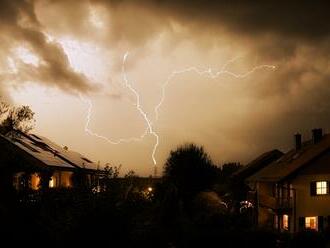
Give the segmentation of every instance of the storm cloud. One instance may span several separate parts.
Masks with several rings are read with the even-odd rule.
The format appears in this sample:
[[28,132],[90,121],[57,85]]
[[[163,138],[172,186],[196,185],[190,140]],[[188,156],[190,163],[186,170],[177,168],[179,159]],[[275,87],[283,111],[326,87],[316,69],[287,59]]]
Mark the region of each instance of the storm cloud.
[[37,58],[40,61],[38,65],[33,65],[19,61],[14,59],[15,65],[15,70],[14,75],[3,74],[2,81],[6,80],[18,82],[32,81],[51,86],[55,86],[70,92],[84,92],[92,90],[93,88],[84,75],[76,72],[70,66],[67,56],[59,44],[48,39],[43,27],[35,14],[33,1],[7,0],[9,1],[1,1],[0,12],[1,48],[3,52],[1,57],[2,61],[8,59],[14,48],[20,46],[24,47],[33,53]]
[[[177,0],[144,0],[140,1],[128,0],[121,1],[113,0],[105,1],[99,0],[98,2],[105,5],[114,10],[121,10],[128,6],[132,5],[138,10],[144,11],[149,10],[168,21],[174,19],[189,24],[203,25],[204,29],[220,27],[236,32],[253,35],[258,34],[277,33],[281,35],[285,35],[302,38],[313,39],[329,37],[330,25],[328,21],[328,11],[330,4],[328,1],[302,1],[296,0],[280,2],[274,0],[270,1],[247,1],[241,0],[227,1],[225,0],[215,1],[192,0],[193,1]],[[139,16],[138,12],[130,18]]]
[[[329,1],[252,1],[236,0],[232,1],[172,0],[89,0],[29,1],[1,1],[0,12],[1,45],[0,56],[0,66],[5,69],[9,63],[10,70],[1,70],[2,95],[5,96],[6,88],[10,83],[21,85],[29,81],[52,87],[56,87],[66,92],[87,94],[104,90],[82,72],[77,72],[70,63],[69,54],[56,38],[64,37],[92,44],[109,52],[109,63],[104,70],[110,79],[103,84],[110,85],[111,90],[103,95],[110,99],[111,104],[99,99],[95,100],[95,116],[91,124],[98,132],[118,138],[127,136],[128,129],[130,135],[137,135],[145,129],[135,109],[130,106],[129,112],[124,104],[127,99],[130,105],[134,98],[121,83],[122,56],[127,51],[131,51],[126,67],[129,77],[141,96],[141,104],[155,124],[161,138],[161,142],[157,156],[161,162],[165,159],[170,149],[183,142],[190,141],[203,144],[215,160],[221,162],[235,160],[246,162],[263,151],[274,148],[287,149],[292,145],[292,134],[300,130],[308,138],[310,128],[322,127],[330,132],[330,60],[330,24],[328,14],[330,7]],[[171,71],[189,66],[209,67],[215,70],[235,56],[243,57],[228,66],[228,70],[238,73],[245,72],[260,64],[276,65],[276,71],[260,70],[241,80],[227,77],[212,80],[190,73],[174,78],[167,90],[159,121],[155,122],[153,109],[160,99],[160,87]],[[149,164],[148,152],[151,147],[111,146],[113,159],[124,164],[134,165],[137,160],[141,164]],[[38,58],[38,64],[26,63],[15,56],[15,49],[21,46],[27,49]],[[97,150],[83,145],[77,149],[85,150],[92,149],[96,156],[107,159],[109,146],[99,142]],[[105,118],[111,110],[111,123]],[[147,139],[146,144],[152,146],[152,140]],[[124,155],[131,151],[131,159]],[[98,107],[97,100],[103,103]]]

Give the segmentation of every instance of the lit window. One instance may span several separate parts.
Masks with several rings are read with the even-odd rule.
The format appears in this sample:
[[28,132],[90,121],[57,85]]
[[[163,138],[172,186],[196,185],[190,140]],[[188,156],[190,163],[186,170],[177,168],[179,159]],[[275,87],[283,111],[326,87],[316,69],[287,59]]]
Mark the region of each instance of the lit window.
[[40,179],[39,175],[35,173],[31,175],[30,184],[31,182],[31,187],[33,190],[37,190],[39,189]]
[[328,193],[327,190],[327,181],[320,181],[316,182],[316,194],[319,195],[323,195]]
[[310,229],[317,230],[317,217],[306,217],[305,220],[305,227],[306,229]]
[[287,215],[283,215],[283,220],[282,218],[283,222],[283,229],[288,230],[289,228],[289,216]]
[[53,176],[52,176],[49,182],[49,186],[50,188],[54,188],[56,185],[56,178]]

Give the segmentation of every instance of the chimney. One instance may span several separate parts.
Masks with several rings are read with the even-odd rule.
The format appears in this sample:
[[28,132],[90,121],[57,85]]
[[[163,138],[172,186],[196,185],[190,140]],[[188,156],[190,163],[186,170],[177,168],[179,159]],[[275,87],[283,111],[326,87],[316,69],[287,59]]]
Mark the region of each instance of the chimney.
[[316,129],[312,129],[312,136],[313,144],[315,144],[319,142],[322,138],[323,135],[322,128],[314,128]]
[[302,146],[302,142],[301,135],[300,133],[296,133],[294,136],[295,140],[295,148],[296,150],[300,150]]

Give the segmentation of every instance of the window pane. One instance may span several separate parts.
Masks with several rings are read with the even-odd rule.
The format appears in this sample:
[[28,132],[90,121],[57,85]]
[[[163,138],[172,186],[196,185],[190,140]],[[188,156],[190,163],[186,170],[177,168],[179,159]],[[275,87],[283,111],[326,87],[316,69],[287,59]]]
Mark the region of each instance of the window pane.
[[327,181],[320,181],[316,182],[316,194],[319,195],[323,195],[328,193],[327,190]]
[[56,177],[52,176],[49,182],[49,187],[52,188],[56,187]]
[[317,230],[317,217],[306,217],[305,220],[305,228],[310,229],[311,229]]
[[288,230],[289,224],[289,216],[287,215],[283,215],[283,229]]

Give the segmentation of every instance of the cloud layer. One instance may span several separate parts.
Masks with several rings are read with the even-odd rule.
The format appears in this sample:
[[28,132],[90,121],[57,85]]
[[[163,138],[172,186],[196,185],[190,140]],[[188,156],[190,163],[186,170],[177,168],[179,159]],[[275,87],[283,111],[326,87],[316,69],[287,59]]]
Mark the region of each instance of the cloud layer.
[[93,88],[85,76],[74,71],[70,65],[66,54],[58,43],[50,41],[43,26],[39,21],[35,13],[33,1],[7,0],[1,1],[0,12],[1,48],[2,52],[1,57],[2,61],[6,61],[13,54],[13,50],[17,47],[24,47],[38,58],[39,62],[37,66],[17,60],[17,58],[13,58],[13,62],[15,70],[3,75],[2,81],[6,80],[21,83],[27,81],[31,81],[58,87],[66,91],[73,92],[84,92],[92,90]]
[[[132,123],[142,122],[130,117],[122,102],[132,98],[120,84],[122,56],[127,50],[131,51],[127,66],[128,71],[142,97],[142,105],[153,119],[153,108],[160,98],[160,85],[171,71],[192,65],[216,68],[237,55],[244,58],[227,68],[237,73],[246,71],[259,64],[271,64],[277,67],[276,72],[260,71],[241,81],[225,76],[213,81],[191,74],[175,78],[167,90],[167,97],[161,110],[161,118],[155,127],[159,132],[163,141],[159,149],[158,158],[162,162],[170,149],[185,141],[194,141],[205,145],[217,161],[240,160],[245,162],[262,151],[276,147],[285,149],[291,146],[293,133],[297,131],[307,132],[313,127],[323,127],[330,132],[330,60],[330,23],[328,19],[329,1],[288,1],[281,3],[277,1],[226,1],[140,0],[50,1],[31,1],[7,0],[0,3],[0,66],[4,68],[11,64],[11,72],[3,70],[0,76],[3,97],[8,83],[19,85],[31,81],[73,93],[89,93],[100,89],[84,75],[74,70],[64,49],[53,37],[66,37],[91,43],[109,51],[111,64],[107,72],[119,90],[103,93],[108,97],[121,103],[111,103],[116,109],[111,109],[111,124],[106,118],[107,104],[97,107],[102,116],[96,116],[94,128],[105,131],[118,130],[117,136],[125,135],[125,130],[134,128]],[[113,147],[113,156],[125,164],[134,164],[134,156],[138,157],[141,163],[149,164],[148,153],[141,155],[141,148]],[[16,47],[24,47],[38,58],[38,64],[25,63],[14,55]],[[109,147],[103,144],[107,148],[95,150],[96,156],[106,159]],[[127,151],[131,151],[132,159],[125,156]],[[145,141],[152,146],[153,140]]]

